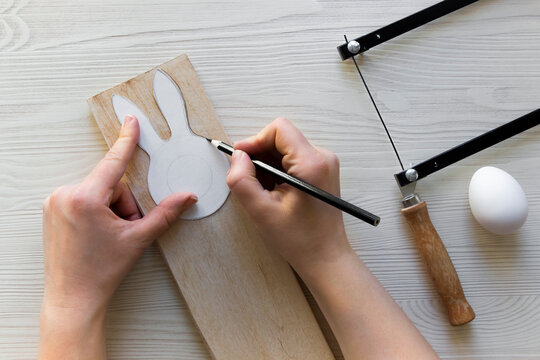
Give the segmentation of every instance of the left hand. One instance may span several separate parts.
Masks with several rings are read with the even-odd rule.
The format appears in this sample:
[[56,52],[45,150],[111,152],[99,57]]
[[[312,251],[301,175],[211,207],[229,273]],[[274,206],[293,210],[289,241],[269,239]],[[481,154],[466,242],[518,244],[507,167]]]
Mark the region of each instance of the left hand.
[[[43,207],[44,272],[45,284],[41,323],[42,327],[40,355],[44,358],[54,357],[61,358],[58,352],[47,352],[49,335],[60,335],[63,348],[70,345],[65,343],[70,336],[95,331],[98,338],[102,338],[101,328],[108,303],[119,284],[148,246],[174,223],[181,213],[198,200],[193,193],[176,193],[169,196],[143,218],[129,189],[121,180],[138,140],[139,128],[137,118],[127,115],[118,139],[106,155],[81,184],[57,188],[45,201]],[[79,340],[92,342],[92,334],[87,333]],[[101,348],[104,343],[95,344]]]

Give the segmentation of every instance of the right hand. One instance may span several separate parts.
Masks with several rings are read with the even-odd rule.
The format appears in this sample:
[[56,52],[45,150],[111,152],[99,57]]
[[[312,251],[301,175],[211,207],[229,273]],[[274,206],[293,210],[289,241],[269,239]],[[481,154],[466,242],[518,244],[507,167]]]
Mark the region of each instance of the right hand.
[[247,153],[266,162],[280,164],[287,173],[316,186],[337,196],[340,194],[339,161],[335,154],[325,149],[313,147],[298,129],[284,118],[278,118],[266,127],[257,135],[235,143],[231,167],[227,179],[228,186],[259,228],[265,240],[279,252],[299,273],[312,267],[336,261],[344,255],[349,255],[353,252],[346,237],[341,211],[287,184],[280,184],[266,190],[256,176],[256,170]]
[[[259,228],[265,240],[277,250],[293,267],[310,290],[332,329],[346,359],[437,359],[437,355],[399,307],[351,248],[346,237],[341,211],[286,184],[264,188],[256,176],[255,168],[246,152],[270,164],[280,163],[286,172],[333,194],[339,197],[339,165],[337,157],[329,151],[312,146],[300,132],[288,120],[280,118],[268,125],[258,135],[236,143],[231,166],[227,181],[231,190]],[[265,183],[262,171],[258,178]]]

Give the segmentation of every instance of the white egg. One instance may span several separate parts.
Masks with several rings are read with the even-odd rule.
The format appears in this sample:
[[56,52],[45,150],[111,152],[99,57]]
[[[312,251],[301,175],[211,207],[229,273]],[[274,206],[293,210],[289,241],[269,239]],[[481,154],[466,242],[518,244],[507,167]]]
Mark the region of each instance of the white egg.
[[471,179],[469,187],[469,204],[473,215],[480,225],[490,232],[501,235],[513,233],[523,225],[526,220],[528,212],[528,203],[524,192],[521,186],[511,175],[504,171],[494,167],[488,166],[479,169],[474,174]]

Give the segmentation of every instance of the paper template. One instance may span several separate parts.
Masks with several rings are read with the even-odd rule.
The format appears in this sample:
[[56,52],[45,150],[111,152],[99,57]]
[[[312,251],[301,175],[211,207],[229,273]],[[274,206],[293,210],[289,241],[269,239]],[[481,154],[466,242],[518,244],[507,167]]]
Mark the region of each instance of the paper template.
[[228,197],[229,190],[226,184],[226,177],[229,166],[228,160],[224,154],[216,150],[206,139],[194,134],[189,127],[185,106],[181,92],[176,83],[163,71],[159,69],[155,71],[153,83],[155,99],[171,130],[171,137],[167,140],[163,140],[155,131],[145,113],[129,99],[119,95],[112,95],[113,106],[118,120],[121,124],[128,113],[138,119],[140,127],[140,136],[138,144],[150,156],[150,164],[148,174],[148,187],[153,200],[158,204],[166,197],[175,192],[192,192],[199,198],[197,203],[181,215],[181,219],[192,220],[201,219],[214,213],[221,207]]

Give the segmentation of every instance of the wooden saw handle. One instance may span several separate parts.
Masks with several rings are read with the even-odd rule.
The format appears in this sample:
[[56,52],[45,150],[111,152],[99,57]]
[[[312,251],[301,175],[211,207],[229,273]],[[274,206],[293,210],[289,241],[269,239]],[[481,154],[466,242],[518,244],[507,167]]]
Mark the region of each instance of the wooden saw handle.
[[427,267],[428,271],[443,302],[446,308],[449,320],[451,324],[456,326],[465,324],[471,321],[475,318],[475,313],[465,297],[459,278],[447,251],[431,221],[425,201],[419,203],[401,210],[408,223],[413,233],[419,252]]

